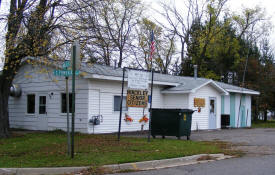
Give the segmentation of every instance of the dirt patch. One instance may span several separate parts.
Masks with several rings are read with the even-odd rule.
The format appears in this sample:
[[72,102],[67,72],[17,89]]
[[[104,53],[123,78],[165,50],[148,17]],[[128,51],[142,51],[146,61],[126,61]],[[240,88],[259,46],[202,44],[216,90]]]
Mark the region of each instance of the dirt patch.
[[111,174],[116,173],[111,170],[107,168],[100,167],[94,166],[92,166],[89,168],[76,173],[64,174],[65,175],[98,175]]
[[218,158],[208,155],[204,155],[206,156],[202,156],[197,159],[197,161],[201,161],[210,160],[215,160]]
[[275,154],[275,149],[269,146],[263,146],[247,145],[236,145],[232,148],[235,150],[241,150],[246,153],[248,154],[259,155],[266,155]]

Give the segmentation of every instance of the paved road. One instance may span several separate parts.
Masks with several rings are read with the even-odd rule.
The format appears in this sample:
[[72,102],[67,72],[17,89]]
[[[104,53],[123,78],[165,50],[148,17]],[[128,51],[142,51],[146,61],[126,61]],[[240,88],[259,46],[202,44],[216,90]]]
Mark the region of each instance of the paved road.
[[157,170],[137,172],[131,173],[124,173],[120,175],[181,175],[185,174],[198,175],[234,175],[241,175],[245,174],[256,175],[261,174],[271,175],[275,174],[275,129],[231,129],[233,130],[209,131],[205,131],[193,132],[190,139],[199,141],[204,140],[218,140],[231,142],[235,145],[234,148],[243,150],[247,154],[243,157],[224,160],[201,164],[185,166]]

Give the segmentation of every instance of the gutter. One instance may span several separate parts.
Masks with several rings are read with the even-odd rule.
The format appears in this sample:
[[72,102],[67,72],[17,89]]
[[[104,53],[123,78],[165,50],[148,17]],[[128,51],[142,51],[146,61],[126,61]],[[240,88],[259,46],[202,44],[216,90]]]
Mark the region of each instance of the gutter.
[[[91,79],[96,79],[107,80],[122,81],[122,77],[110,76],[101,75],[97,74],[90,74],[85,76],[84,77],[84,78]],[[176,86],[180,85],[180,83],[163,82],[161,82],[163,81],[154,81],[153,83],[156,85],[161,85]],[[126,83],[128,80],[128,78],[125,78]]]
[[226,89],[226,91],[233,93],[247,94],[254,95],[260,95],[260,92],[256,91],[251,91],[241,90],[243,91],[239,90]]

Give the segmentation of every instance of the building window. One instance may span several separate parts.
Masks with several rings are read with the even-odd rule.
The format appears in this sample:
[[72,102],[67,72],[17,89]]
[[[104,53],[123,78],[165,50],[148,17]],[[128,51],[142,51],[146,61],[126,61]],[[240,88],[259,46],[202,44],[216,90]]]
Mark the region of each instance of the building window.
[[27,113],[30,114],[34,114],[35,112],[35,94],[28,94],[27,97]]
[[[67,113],[66,106],[66,93],[62,93],[61,96],[61,113]],[[69,93],[69,113],[72,113],[72,93]]]
[[39,96],[39,114],[46,114],[46,96]]
[[[114,111],[120,111],[121,96],[114,96]],[[128,109],[126,106],[126,98],[124,95],[123,100],[122,107],[122,111],[127,111]]]

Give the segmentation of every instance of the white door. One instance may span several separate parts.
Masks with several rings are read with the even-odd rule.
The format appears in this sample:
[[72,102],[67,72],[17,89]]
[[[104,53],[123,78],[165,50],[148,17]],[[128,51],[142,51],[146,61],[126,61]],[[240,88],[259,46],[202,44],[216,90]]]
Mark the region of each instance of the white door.
[[47,99],[48,101],[47,96],[48,98],[47,94],[40,94],[38,97],[38,118],[37,122],[38,130],[46,130],[47,132],[48,128],[48,124],[47,111]]
[[214,97],[210,97],[209,100],[209,129],[216,129],[216,98]]

